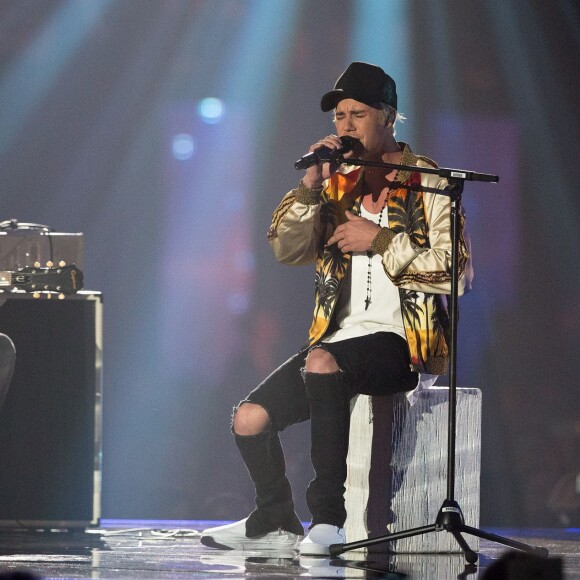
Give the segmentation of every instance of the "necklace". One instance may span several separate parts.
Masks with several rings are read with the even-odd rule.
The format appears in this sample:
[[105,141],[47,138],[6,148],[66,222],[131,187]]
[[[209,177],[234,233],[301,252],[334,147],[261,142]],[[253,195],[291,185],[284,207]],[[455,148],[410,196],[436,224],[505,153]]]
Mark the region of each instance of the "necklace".
[[[365,303],[365,312],[371,303],[372,287],[372,258],[373,254],[372,251],[367,251],[368,262],[367,281],[367,289]],[[380,211],[378,220],[377,225],[381,228],[382,219],[384,210],[387,204],[388,196],[387,195]]]

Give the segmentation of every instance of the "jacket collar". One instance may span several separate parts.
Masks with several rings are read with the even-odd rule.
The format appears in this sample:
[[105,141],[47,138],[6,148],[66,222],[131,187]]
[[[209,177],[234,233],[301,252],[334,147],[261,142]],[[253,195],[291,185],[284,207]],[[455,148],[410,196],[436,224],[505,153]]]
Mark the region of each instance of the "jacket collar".
[[[353,198],[357,198],[362,195],[362,188],[364,172],[364,167],[360,166],[344,164],[339,168],[337,172],[345,176],[347,180],[354,184],[352,189],[346,192]],[[401,165],[417,165],[419,158],[412,151],[409,145],[403,141],[398,143],[402,150]],[[399,170],[395,175],[394,182],[401,184],[407,182],[411,176],[412,172]]]

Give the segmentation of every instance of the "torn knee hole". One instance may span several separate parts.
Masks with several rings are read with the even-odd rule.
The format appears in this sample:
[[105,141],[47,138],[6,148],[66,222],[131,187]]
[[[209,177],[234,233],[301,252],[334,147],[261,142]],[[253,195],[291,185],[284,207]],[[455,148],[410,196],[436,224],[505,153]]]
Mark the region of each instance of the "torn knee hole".
[[[238,406],[233,408],[230,427],[232,432],[236,435],[245,436],[250,436],[259,434],[269,430],[270,420],[269,415],[265,408],[257,404],[250,401],[244,400]],[[250,405],[249,409],[245,411],[242,409],[246,405]],[[240,414],[240,409],[243,412]]]
[[341,370],[334,356],[328,351],[321,346],[318,345],[311,349],[306,358],[305,365],[301,370],[303,379],[306,373],[311,373],[328,374],[341,371]]

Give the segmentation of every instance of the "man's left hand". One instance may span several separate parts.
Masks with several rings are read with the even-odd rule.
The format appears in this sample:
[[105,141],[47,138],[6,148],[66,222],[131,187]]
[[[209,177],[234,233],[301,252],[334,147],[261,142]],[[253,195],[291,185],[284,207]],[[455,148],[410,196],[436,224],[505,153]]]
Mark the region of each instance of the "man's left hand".
[[337,244],[338,248],[344,253],[357,251],[366,252],[371,249],[371,243],[380,230],[379,226],[370,220],[354,214],[347,210],[345,213],[348,221],[338,226],[335,231],[332,237],[328,240],[327,245]]

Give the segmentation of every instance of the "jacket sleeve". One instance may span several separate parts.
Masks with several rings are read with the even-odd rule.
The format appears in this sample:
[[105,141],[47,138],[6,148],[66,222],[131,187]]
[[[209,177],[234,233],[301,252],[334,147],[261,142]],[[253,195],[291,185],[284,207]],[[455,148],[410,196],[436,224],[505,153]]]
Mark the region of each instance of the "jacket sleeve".
[[268,231],[268,240],[276,258],[279,262],[291,265],[299,265],[311,263],[315,260],[321,243],[322,237],[320,214],[322,188],[315,190],[308,189],[300,182],[299,186],[286,194],[274,212],[271,225]]
[[[410,290],[428,293],[449,294],[451,290],[451,266],[452,252],[451,229],[451,199],[446,196],[424,191],[424,203],[428,229],[429,247],[418,247],[405,232],[396,233],[391,228],[382,228],[372,243],[373,250],[381,255],[385,272],[396,286]],[[459,275],[458,291],[460,295],[470,290],[473,273],[471,264],[470,245],[465,226],[465,215],[460,215],[459,255],[458,257]],[[431,187],[443,188],[448,182],[437,177],[438,181],[432,180],[427,184]]]

